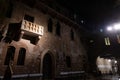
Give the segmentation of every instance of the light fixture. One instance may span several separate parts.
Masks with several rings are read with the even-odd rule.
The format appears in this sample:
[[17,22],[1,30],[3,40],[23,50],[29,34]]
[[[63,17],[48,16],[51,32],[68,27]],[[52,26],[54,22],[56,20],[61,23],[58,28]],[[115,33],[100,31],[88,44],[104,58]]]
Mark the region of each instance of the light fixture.
[[112,26],[111,26],[107,27],[108,32],[109,31],[112,31],[113,30]]
[[111,62],[110,58],[108,61],[109,62]]
[[117,63],[116,59],[114,62]]
[[120,23],[116,23],[116,24],[111,25],[107,27],[107,31],[113,31],[120,30]]
[[115,30],[120,30],[120,23],[116,24],[113,25],[115,26],[113,26]]

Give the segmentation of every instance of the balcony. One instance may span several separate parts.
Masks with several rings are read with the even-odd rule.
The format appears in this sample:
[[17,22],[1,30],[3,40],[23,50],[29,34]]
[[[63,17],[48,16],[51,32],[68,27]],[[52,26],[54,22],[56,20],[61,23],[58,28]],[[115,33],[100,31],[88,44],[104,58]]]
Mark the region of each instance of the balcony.
[[42,36],[43,34],[44,27],[34,23],[30,22],[26,20],[23,20],[22,22],[21,31],[22,29],[25,33],[29,35]]
[[43,34],[44,27],[36,24],[28,21],[26,20],[22,20],[22,23],[10,23],[5,37],[4,40],[6,43],[10,43],[13,41],[11,40],[18,41],[22,38],[30,41],[30,43],[35,44],[37,43]]

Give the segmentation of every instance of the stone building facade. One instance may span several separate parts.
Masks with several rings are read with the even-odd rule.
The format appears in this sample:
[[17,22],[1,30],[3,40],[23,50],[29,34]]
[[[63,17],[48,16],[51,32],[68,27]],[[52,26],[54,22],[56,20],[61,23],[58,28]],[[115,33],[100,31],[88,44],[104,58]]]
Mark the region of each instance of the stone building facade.
[[80,40],[80,26],[65,16],[57,12],[40,1],[36,0],[35,1],[34,5],[30,6],[30,5],[24,2],[24,0],[16,0],[8,3],[11,6],[6,9],[6,14],[1,24],[0,32],[1,30],[0,37],[1,40],[0,45],[0,78],[3,78],[7,65],[12,61],[12,69],[13,73],[12,77],[15,78],[20,78],[20,79],[28,77],[39,77],[43,79],[48,79],[57,78],[65,76],[70,77],[71,75],[75,76],[73,75],[84,76],[80,74],[82,74],[85,72],[86,62],[87,58],[85,50]]

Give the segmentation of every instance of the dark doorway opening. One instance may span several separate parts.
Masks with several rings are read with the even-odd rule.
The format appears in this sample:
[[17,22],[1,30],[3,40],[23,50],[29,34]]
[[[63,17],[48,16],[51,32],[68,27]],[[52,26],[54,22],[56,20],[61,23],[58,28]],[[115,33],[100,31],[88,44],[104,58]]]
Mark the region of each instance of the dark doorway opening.
[[43,61],[43,71],[42,69],[43,76],[43,80],[45,80],[48,79],[46,80],[52,79],[53,71],[53,67],[52,66],[53,64],[51,55],[48,53],[44,56]]

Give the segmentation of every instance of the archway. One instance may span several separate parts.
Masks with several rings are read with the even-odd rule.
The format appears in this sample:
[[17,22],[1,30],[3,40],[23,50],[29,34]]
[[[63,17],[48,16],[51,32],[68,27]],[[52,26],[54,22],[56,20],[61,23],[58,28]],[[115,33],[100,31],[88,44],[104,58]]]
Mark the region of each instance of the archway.
[[43,80],[44,80],[48,79],[46,80],[52,79],[54,74],[53,75],[54,70],[52,69],[54,69],[52,56],[51,57],[50,53],[46,53],[44,56],[43,61],[42,71],[43,75]]
[[116,74],[118,70],[116,69],[118,69],[117,64],[117,59],[116,61],[115,57],[111,57],[107,58],[109,57],[104,57],[98,56],[96,60],[96,64],[99,70],[102,74]]

